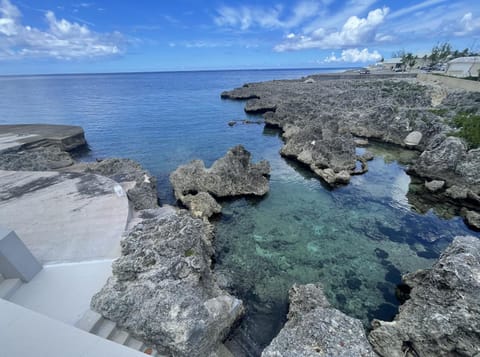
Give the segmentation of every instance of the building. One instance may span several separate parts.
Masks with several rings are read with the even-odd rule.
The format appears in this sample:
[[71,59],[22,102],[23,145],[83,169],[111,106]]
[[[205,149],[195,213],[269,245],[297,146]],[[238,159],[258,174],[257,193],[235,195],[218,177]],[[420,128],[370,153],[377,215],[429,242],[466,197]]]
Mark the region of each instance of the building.
[[472,56],[470,57],[460,57],[452,60],[447,63],[446,74],[450,76],[462,78],[473,77],[479,77],[480,65],[480,56]]
[[390,70],[394,71],[399,69],[403,69],[404,67],[404,65],[402,61],[402,58],[391,58],[389,59],[385,59],[384,61],[377,63],[377,66],[381,66],[383,70]]

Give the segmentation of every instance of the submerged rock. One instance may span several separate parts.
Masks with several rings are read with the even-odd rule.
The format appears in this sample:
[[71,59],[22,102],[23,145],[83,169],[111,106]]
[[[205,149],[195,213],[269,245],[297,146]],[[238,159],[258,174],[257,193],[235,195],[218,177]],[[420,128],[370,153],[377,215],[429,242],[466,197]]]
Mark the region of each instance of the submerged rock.
[[[206,169],[202,160],[195,160],[185,165],[178,167],[170,176],[170,181],[174,189],[175,197],[187,206],[195,201],[196,213],[195,215],[209,217],[212,213],[216,213],[218,207],[212,202],[213,197],[228,197],[244,195],[254,195],[261,196],[267,193],[269,189],[269,183],[268,178],[270,171],[270,164],[266,161],[261,161],[255,164],[250,161],[251,155],[243,146],[239,145],[230,149],[225,156],[214,162],[211,168]],[[203,194],[199,196],[201,192],[209,194],[207,195]],[[200,202],[205,199],[208,202]]]
[[431,269],[421,270],[404,276],[403,280],[410,290],[410,298],[400,307],[400,311],[393,322],[373,320],[373,330],[369,335],[369,339],[376,352],[382,356],[389,357],[420,356],[424,357],[451,356],[477,356],[480,352],[480,301],[478,297],[480,293],[480,239],[472,237],[457,237],[441,256],[439,260]]
[[289,292],[290,307],[288,315],[288,321],[274,340],[262,353],[262,357],[286,357],[307,356],[312,357],[323,356],[360,357],[375,356],[367,340],[361,321],[348,316],[331,306],[326,298],[320,285],[316,284],[309,284],[305,285],[294,285]]
[[121,243],[123,255],[113,263],[113,274],[99,293],[94,296],[91,303],[92,308],[141,339],[153,344],[160,350],[174,356],[208,356],[215,350],[229,331],[232,325],[243,312],[242,302],[220,289],[214,279],[210,268],[213,251],[212,244],[212,227],[204,221],[193,217],[185,210],[155,216],[155,210],[149,210],[146,218],[127,233]]

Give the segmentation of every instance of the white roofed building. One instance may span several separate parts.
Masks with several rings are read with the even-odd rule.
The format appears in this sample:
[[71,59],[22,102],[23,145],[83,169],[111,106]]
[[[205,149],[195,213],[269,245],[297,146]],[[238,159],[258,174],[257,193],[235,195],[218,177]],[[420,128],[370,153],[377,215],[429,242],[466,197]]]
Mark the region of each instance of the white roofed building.
[[472,77],[479,77],[480,65],[480,56],[473,56],[469,57],[460,57],[452,60],[447,63],[447,68],[446,73],[447,75],[461,78]]

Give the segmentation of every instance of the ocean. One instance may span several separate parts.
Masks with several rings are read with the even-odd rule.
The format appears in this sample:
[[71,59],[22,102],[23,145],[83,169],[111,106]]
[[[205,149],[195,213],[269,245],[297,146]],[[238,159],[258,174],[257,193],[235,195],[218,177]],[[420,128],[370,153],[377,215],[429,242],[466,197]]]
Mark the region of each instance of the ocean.
[[0,77],[0,124],[39,123],[80,125],[85,129],[89,150],[79,154],[81,160],[111,157],[124,157],[136,160],[158,178],[161,203],[176,204],[167,176],[178,166],[194,159],[203,159],[208,166],[234,145],[241,144],[251,151],[255,160],[268,159],[272,167],[270,192],[264,198],[246,198],[223,201],[223,214],[215,219],[216,239],[215,269],[229,284],[230,290],[245,301],[247,310],[246,317],[230,338],[230,344],[242,345],[250,355],[258,355],[281,328],[288,310],[287,293],[292,284],[320,282],[333,306],[363,321],[367,329],[372,318],[392,319],[398,308],[395,288],[404,273],[431,266],[440,253],[456,235],[479,235],[466,227],[461,218],[444,214],[441,207],[420,214],[411,204],[411,194],[414,183],[404,170],[404,157],[413,154],[391,146],[376,144],[369,148],[376,156],[365,175],[353,177],[350,185],[332,191],[302,166],[279,156],[282,143],[279,131],[265,128],[258,124],[240,124],[230,127],[228,121],[259,118],[246,115],[243,110],[244,103],[220,99],[220,93],[250,82],[295,78],[332,70],[310,69],[262,70],[184,72]]

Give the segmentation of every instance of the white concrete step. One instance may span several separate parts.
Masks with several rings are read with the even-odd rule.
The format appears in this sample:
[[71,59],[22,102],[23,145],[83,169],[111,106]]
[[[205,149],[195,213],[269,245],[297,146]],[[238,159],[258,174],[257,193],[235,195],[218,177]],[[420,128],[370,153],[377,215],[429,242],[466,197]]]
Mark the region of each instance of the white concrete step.
[[158,357],[162,357],[156,349],[147,345],[130,335],[127,331],[117,327],[114,322],[103,317],[98,313],[91,310],[88,310],[80,320],[74,325],[78,328],[103,338],[136,350],[151,356]]
[[87,332],[91,332],[92,331],[99,326],[103,319],[103,317],[98,313],[89,309],[84,315],[75,325],[75,327],[76,327]]
[[124,345],[127,340],[129,337],[128,331],[127,333],[126,331],[116,328],[115,329],[109,337],[108,339],[114,342]]
[[131,336],[130,336],[126,342],[125,345],[126,346],[136,350],[140,351],[144,345],[142,341],[138,340]]
[[7,300],[17,291],[22,284],[22,281],[19,279],[4,279],[0,284],[0,298]]
[[92,333],[100,337],[107,339],[112,333],[116,327],[116,325],[113,321],[105,319],[103,319],[99,325],[98,327],[93,330],[92,329]]

